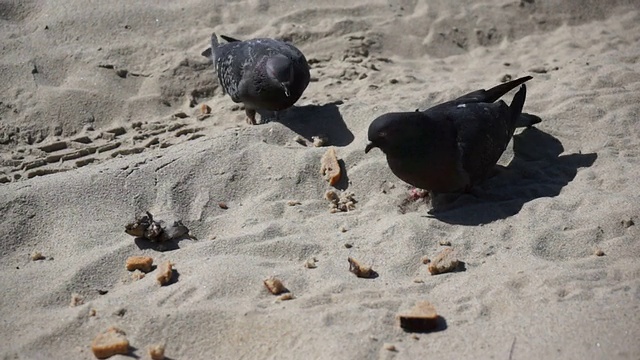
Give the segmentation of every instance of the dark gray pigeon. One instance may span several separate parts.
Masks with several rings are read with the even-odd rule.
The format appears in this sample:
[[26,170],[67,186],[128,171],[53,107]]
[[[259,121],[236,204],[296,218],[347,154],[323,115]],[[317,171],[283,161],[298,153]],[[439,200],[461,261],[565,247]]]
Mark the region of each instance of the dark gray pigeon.
[[225,93],[229,94],[234,102],[244,104],[248,123],[256,125],[256,110],[267,110],[277,112],[291,107],[301,96],[308,85],[310,78],[309,66],[305,57],[302,52],[292,45],[275,39],[261,38],[243,41],[220,35],[228,43],[220,44],[214,32],[211,37],[211,46],[201,54],[212,59],[216,70],[219,81]]
[[[386,154],[388,164],[393,173],[402,180],[416,187],[435,193],[452,193],[469,191],[473,185],[482,181],[491,175],[493,169],[512,137],[517,127],[531,126],[541,121],[537,116],[522,113],[526,95],[526,86],[522,84],[533,77],[527,76],[494,87],[488,90],[478,90],[462,96],[454,100],[437,105],[424,111],[388,113],[377,118],[369,125],[368,138],[370,142],[366,147],[365,153],[376,147]],[[499,98],[522,83],[509,106]]]

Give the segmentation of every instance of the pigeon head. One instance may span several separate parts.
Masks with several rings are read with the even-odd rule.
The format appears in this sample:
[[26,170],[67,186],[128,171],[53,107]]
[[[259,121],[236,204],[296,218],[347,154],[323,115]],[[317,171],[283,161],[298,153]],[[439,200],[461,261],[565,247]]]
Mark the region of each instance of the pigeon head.
[[284,90],[287,97],[290,97],[290,87],[293,83],[294,77],[294,69],[291,61],[288,57],[278,54],[268,58],[266,65],[266,72],[269,79],[278,83]]
[[387,113],[375,119],[370,125],[368,131],[368,140],[370,141],[365,148],[365,154],[374,148],[378,148],[386,154],[402,151],[409,144],[420,135],[415,131],[420,129],[420,123],[423,118],[420,113]]

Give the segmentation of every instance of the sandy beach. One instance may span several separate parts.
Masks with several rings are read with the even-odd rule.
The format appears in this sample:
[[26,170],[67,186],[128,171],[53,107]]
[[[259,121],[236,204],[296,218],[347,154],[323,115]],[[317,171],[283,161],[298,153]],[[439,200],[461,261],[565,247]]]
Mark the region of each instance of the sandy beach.
[[[149,359],[147,347],[164,343],[167,359],[640,359],[640,1],[632,0],[333,1],[315,2],[262,0],[108,1],[1,0],[0,5],[0,228],[0,359],[93,359],[91,340],[112,326],[125,331],[130,353],[110,359]],[[410,187],[392,174],[381,151],[364,152],[370,121],[387,112],[423,109],[466,93],[530,74],[524,110],[543,119],[536,127],[518,130],[492,177],[477,188],[478,196],[462,195],[452,209],[430,216],[428,201],[406,202]],[[304,53],[311,67],[311,82],[301,99],[278,120],[252,126],[245,123],[244,112],[219,86],[211,61],[201,55],[213,32],[243,39],[267,37],[290,41]],[[147,211],[170,224],[179,219],[193,235],[157,247],[125,233],[125,227]],[[431,303],[442,318],[437,330],[423,333],[406,332],[396,317],[422,300]],[[344,170],[340,182],[331,187],[320,173],[320,158],[333,146]],[[460,262],[456,271],[432,276],[423,260],[432,259],[449,247]],[[155,268],[145,275],[124,268],[129,256],[151,256]],[[268,292],[262,281],[270,277],[279,278],[293,296],[287,301]],[[354,199],[349,211],[331,211],[327,190]],[[349,271],[349,256],[375,269],[376,278],[359,278]],[[155,278],[166,261],[174,265],[172,283],[161,287]],[[316,136],[326,137],[325,147],[312,146]]]

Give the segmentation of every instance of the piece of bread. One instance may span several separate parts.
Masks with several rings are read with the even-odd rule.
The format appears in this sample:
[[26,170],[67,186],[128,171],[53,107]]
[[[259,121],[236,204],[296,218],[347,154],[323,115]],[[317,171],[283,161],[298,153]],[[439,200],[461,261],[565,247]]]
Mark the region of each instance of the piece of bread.
[[99,359],[105,359],[117,354],[127,355],[129,351],[129,341],[127,340],[125,332],[115,327],[110,327],[108,330],[97,335],[92,342],[91,349],[94,355]]
[[132,256],[126,259],[126,270],[131,271],[139,270],[146,273],[150,272],[152,268],[153,262],[153,258],[146,256]]

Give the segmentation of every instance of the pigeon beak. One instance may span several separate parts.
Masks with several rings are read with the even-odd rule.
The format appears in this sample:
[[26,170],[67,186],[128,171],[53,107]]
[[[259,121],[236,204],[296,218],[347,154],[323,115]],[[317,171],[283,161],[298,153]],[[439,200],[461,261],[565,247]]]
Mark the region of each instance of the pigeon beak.
[[365,148],[365,153],[368,153],[371,149],[376,147],[377,146],[373,143],[371,142],[367,144]]

